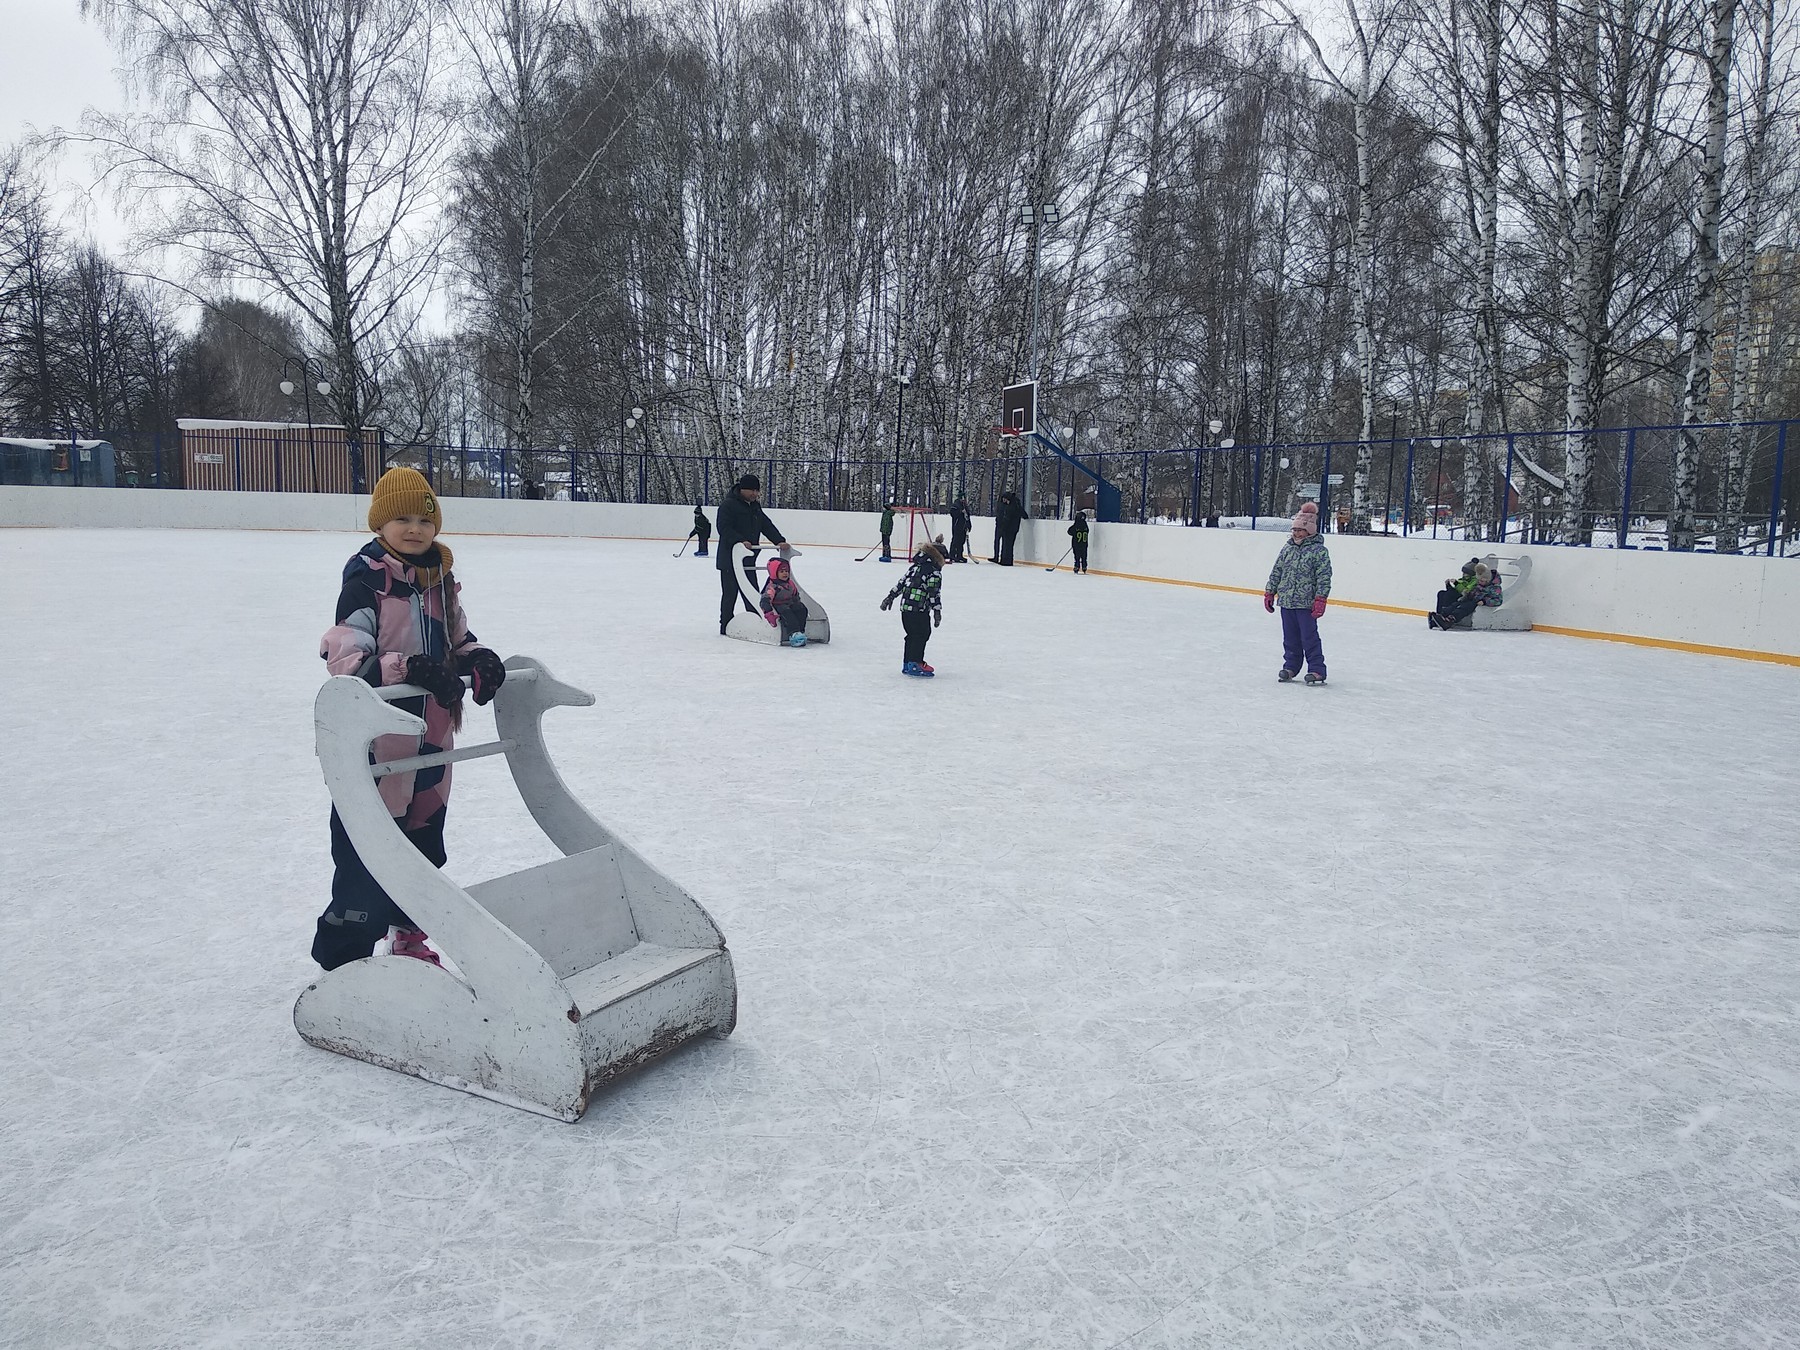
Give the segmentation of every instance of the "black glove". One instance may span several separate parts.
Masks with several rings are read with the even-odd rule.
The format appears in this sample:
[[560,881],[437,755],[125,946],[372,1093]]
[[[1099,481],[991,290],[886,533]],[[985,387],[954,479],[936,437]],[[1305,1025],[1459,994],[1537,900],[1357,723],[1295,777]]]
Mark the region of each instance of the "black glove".
[[464,690],[462,679],[440,661],[422,654],[409,657],[406,668],[406,682],[424,688],[443,709],[453,710],[460,705]]
[[942,610],[933,610],[933,628],[941,626],[942,614]]
[[478,647],[463,656],[460,663],[464,673],[472,677],[472,693],[476,706],[484,706],[492,700],[505,681],[506,671],[501,659],[490,649]]
[[895,598],[890,594],[881,603],[879,608],[883,611],[887,611],[891,609]]

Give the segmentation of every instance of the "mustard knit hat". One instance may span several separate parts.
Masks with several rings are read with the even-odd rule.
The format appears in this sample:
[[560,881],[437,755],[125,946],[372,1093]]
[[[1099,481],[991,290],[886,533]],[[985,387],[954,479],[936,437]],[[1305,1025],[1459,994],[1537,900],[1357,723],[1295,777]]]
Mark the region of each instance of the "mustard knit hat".
[[442,521],[437,497],[426,478],[414,468],[396,467],[388,470],[378,482],[372,495],[368,518],[369,529],[378,533],[386,524],[400,516],[415,515],[426,518],[438,529],[442,530]]

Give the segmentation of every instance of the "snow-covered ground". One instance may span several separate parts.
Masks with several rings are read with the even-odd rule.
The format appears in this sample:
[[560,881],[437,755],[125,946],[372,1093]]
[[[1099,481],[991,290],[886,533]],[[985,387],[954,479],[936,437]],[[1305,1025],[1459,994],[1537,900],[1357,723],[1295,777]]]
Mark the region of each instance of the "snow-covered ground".
[[[10,1347],[806,1347],[1790,1346],[1800,1342],[1800,834],[1795,806],[1800,670],[1553,637],[1429,633],[1422,621],[1337,609],[1324,620],[1330,687],[1277,686],[1278,627],[1253,598],[1024,568],[954,568],[931,683],[901,678],[899,618],[875,609],[899,568],[818,549],[799,568],[834,620],[830,647],[789,653],[718,638],[714,571],[662,544],[452,537],[476,633],[600,694],[601,707],[552,713],[552,748],[576,792],[712,910],[736,952],[742,1023],[621,1084],[571,1127],[311,1049],[288,1022],[328,880],[325,795],[311,752],[310,706],[348,535],[0,531],[0,1071],[0,1344]],[[450,819],[453,875],[468,880],[548,857],[496,760],[460,768]]]

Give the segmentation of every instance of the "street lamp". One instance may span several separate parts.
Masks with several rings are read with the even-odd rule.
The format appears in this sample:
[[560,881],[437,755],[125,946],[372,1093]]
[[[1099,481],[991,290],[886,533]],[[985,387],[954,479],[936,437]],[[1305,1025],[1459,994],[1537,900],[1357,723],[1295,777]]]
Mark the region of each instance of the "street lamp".
[[[1032,230],[1031,281],[1031,345],[1029,377],[1035,383],[1039,378],[1039,267],[1043,229],[1060,223],[1060,208],[1054,203],[1038,203],[1020,206],[1018,220]],[[1028,438],[1024,483],[1025,505],[1027,512],[1033,510],[1033,488],[1035,436]]]
[[[1197,471],[1194,487],[1194,513],[1197,525],[1210,518],[1216,490],[1216,481],[1217,465],[1212,464],[1212,473],[1206,475],[1208,490],[1208,509],[1203,517],[1200,511],[1199,500],[1199,475]],[[1216,442],[1224,425],[1222,419],[1212,418],[1207,423],[1208,439]]]
[[[316,458],[316,447],[310,398],[314,386],[321,397],[329,397],[333,386],[321,374],[316,383],[311,380],[312,371],[307,356],[282,356],[282,367],[284,374],[289,364],[298,366],[300,374],[299,382],[283,378],[278,385],[282,393],[291,398],[298,392],[302,395],[307,427],[309,458],[310,491],[319,491]],[[353,474],[353,491],[359,489],[361,484],[354,481],[360,474]],[[278,477],[281,457],[278,452],[276,459]]]
[[902,470],[902,444],[905,391],[910,387],[912,380],[904,374],[896,373],[895,380],[897,391],[894,474],[890,494],[890,502],[883,503],[884,507],[892,502],[893,497],[899,496]]
[[626,499],[625,470],[626,452],[626,433],[634,429],[644,417],[644,408],[637,406],[631,407],[627,415],[624,397],[621,395],[620,406],[620,444],[621,450],[618,500],[623,503]]
[[1442,487],[1443,438],[1439,436],[1432,436],[1431,443],[1437,453],[1432,492],[1433,500],[1431,507],[1432,515],[1432,537],[1436,539],[1441,505]]

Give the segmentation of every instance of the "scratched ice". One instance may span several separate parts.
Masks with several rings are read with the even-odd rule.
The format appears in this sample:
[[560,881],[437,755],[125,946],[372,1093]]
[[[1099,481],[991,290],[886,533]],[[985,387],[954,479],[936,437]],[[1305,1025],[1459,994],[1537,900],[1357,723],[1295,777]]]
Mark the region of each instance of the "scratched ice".
[[[287,1021],[328,877],[324,797],[310,745],[316,653],[350,535],[0,531],[0,953],[0,1343],[10,1347],[802,1347],[1772,1346],[1800,1342],[1800,835],[1794,798],[1800,671],[1548,636],[1434,635],[1415,619],[1338,609],[1324,620],[1329,688],[1278,687],[1276,627],[1252,598],[1026,568],[953,570],[930,683],[901,679],[899,621],[875,606],[898,569],[816,549],[800,564],[835,625],[828,649],[782,652],[719,639],[711,567],[649,543],[458,539],[459,570],[475,631],[599,693],[600,708],[552,713],[553,748],[575,791],[711,908],[736,951],[743,1019],[734,1039],[702,1043],[609,1091],[577,1126],[559,1124],[308,1048]],[[469,880],[546,856],[495,761],[460,769],[450,822],[454,874]]]

